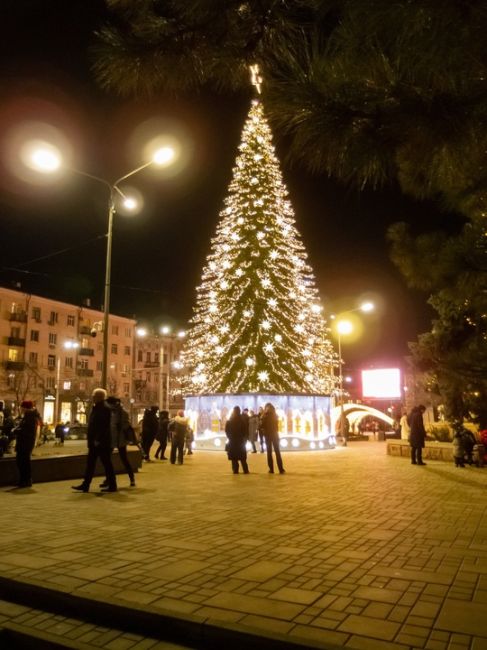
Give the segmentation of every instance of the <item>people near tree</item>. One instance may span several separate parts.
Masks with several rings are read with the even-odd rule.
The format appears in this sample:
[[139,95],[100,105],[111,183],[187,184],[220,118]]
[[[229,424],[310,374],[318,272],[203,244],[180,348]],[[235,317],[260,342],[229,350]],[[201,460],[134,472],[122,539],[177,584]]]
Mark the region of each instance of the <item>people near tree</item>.
[[266,403],[263,414],[261,418],[261,424],[263,431],[267,452],[267,460],[269,469],[269,473],[274,473],[274,465],[272,451],[275,453],[277,466],[280,474],[285,473],[279,446],[278,419],[275,407],[270,403]]
[[172,436],[172,442],[170,456],[170,463],[174,465],[177,457],[177,464],[183,465],[184,446],[189,425],[189,420],[184,415],[184,411],[179,409],[174,419],[170,421],[168,428]]
[[15,428],[16,442],[16,461],[19,475],[18,488],[32,487],[31,455],[36,443],[37,430],[39,425],[39,415],[32,401],[28,400],[21,401],[21,417]]
[[225,430],[228,440],[226,448],[228,458],[231,462],[233,474],[239,474],[239,461],[242,467],[243,473],[248,474],[249,470],[247,462],[247,455],[246,444],[248,437],[248,420],[242,414],[239,406],[235,406],[232,411],[230,418],[226,421]]
[[462,425],[462,434],[465,453],[466,461],[469,465],[473,465],[473,456],[474,448],[478,441],[472,431]]
[[349,433],[350,425],[347,418],[342,408],[342,410],[336,424],[336,431],[337,435],[341,437],[343,446],[347,446],[347,442]]
[[411,450],[411,464],[426,465],[423,461],[422,456],[422,449],[424,448],[425,444],[426,433],[423,420],[423,415],[426,409],[423,405],[413,407],[408,417],[408,422],[410,429],[410,434],[409,438]]
[[249,411],[248,434],[248,439],[252,446],[252,453],[257,453],[256,445],[257,437],[258,437],[259,419],[258,415],[252,410]]
[[[129,477],[131,487],[135,487],[135,479],[134,472],[129,460],[127,453],[127,445],[132,439],[131,429],[133,431],[130,421],[129,415],[122,405],[120,398],[113,396],[109,396],[106,401],[112,410],[111,424],[112,430],[112,441],[113,447],[118,449],[119,456]],[[99,487],[109,487],[108,478]]]
[[258,433],[260,449],[260,453],[264,453],[265,447],[264,431],[262,425],[262,419],[264,412],[264,407],[260,406],[262,407],[259,407],[258,416]]
[[86,469],[84,479],[80,485],[71,487],[75,491],[88,492],[95,470],[97,458],[100,458],[105,470],[107,485],[101,489],[105,492],[117,492],[117,486],[116,479],[111,457],[114,443],[113,437],[112,420],[112,409],[106,402],[107,394],[105,390],[101,388],[97,388],[92,392],[93,406],[89,415],[87,435],[88,452]]
[[410,430],[409,424],[408,421],[407,410],[403,409],[402,415],[400,419],[400,436],[402,440],[409,440]]
[[156,435],[156,439],[159,444],[155,454],[155,459],[167,460],[165,453],[167,446],[168,440],[168,436],[169,414],[167,410],[161,410],[159,416],[158,431]]
[[159,421],[157,416],[158,410],[158,406],[153,406],[145,410],[142,421],[142,429],[141,440],[144,458],[145,461],[150,462],[150,451],[159,429]]
[[194,433],[192,428],[188,425],[185,437],[185,446],[184,453],[186,453],[189,455],[193,455],[193,449]]
[[456,467],[465,467],[465,450],[463,433],[461,428],[457,428],[454,433],[452,441],[453,449],[453,459]]

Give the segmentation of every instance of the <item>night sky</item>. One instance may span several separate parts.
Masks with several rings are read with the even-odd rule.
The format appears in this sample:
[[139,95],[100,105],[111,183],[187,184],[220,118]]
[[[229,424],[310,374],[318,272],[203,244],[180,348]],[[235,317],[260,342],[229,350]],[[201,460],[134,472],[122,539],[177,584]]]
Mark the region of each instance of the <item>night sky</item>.
[[[62,130],[74,147],[73,166],[112,181],[143,162],[136,154],[132,135],[139,124],[154,117],[164,127],[177,131],[184,139],[189,161],[177,175],[153,169],[144,171],[130,182],[144,194],[144,211],[134,217],[115,216],[111,311],[155,325],[164,322],[184,327],[191,313],[195,292],[225,196],[251,94],[227,96],[208,93],[176,101],[161,94],[149,100],[123,99],[100,90],[91,77],[88,48],[92,33],[104,16],[104,3],[97,0],[9,0],[0,9],[2,36],[0,47],[0,144],[1,148],[0,201],[1,242],[0,285],[7,286],[20,281],[24,290],[78,304],[88,296],[95,308],[102,304],[104,274],[107,191],[100,184],[69,174],[53,186],[33,186],[15,178],[8,169],[8,144],[15,129],[25,122],[49,122]],[[358,306],[361,297],[373,298],[380,304],[376,314],[367,316],[366,333],[359,342],[345,346],[342,354],[350,366],[398,363],[407,351],[407,341],[428,328],[433,312],[426,306],[426,296],[409,290],[389,259],[385,229],[395,221],[409,221],[417,234],[455,220],[432,203],[414,201],[402,196],[396,187],[361,193],[285,163],[286,150],[276,142],[295,215],[327,312]],[[30,261],[63,250],[63,254],[36,261]],[[10,269],[19,268],[30,273],[22,273]]]

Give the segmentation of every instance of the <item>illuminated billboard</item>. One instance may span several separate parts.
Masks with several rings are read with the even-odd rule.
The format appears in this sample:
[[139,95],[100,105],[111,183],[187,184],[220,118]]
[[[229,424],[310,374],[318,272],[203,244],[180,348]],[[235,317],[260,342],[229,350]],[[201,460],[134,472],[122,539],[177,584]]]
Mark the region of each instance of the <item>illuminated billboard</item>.
[[401,397],[401,382],[400,369],[396,368],[388,368],[384,369],[362,370],[362,394],[363,398],[396,399]]

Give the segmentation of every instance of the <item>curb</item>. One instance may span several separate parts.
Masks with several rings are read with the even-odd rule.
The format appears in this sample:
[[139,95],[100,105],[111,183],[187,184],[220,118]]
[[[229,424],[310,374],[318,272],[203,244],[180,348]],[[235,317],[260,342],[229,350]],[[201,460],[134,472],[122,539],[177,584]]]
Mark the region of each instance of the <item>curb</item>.
[[243,625],[239,627],[222,621],[218,625],[202,617],[192,615],[180,616],[166,610],[150,611],[109,598],[102,600],[80,596],[58,589],[52,589],[34,582],[26,582],[0,576],[0,599],[56,614],[76,619],[106,627],[160,640],[185,645],[189,648],[207,650],[247,650],[251,647],[266,650],[301,650],[306,647],[324,650],[339,650],[339,646],[332,644],[268,633]]

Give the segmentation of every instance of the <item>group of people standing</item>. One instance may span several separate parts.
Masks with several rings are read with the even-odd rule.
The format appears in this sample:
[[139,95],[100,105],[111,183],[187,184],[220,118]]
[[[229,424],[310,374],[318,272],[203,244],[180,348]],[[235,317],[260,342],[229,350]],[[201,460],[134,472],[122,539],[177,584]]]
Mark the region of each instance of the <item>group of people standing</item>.
[[267,403],[263,409],[258,414],[250,413],[245,409],[243,414],[239,406],[235,406],[225,426],[225,430],[228,440],[226,447],[228,458],[231,462],[233,474],[238,474],[240,464],[244,473],[248,475],[249,471],[247,460],[247,441],[252,444],[252,453],[256,453],[255,441],[258,433],[261,441],[261,451],[263,452],[265,443],[269,473],[274,474],[274,467],[273,450],[275,455],[277,467],[280,474],[285,474],[279,445],[278,420],[275,408],[271,403]]
[[88,453],[84,478],[81,484],[71,488],[80,492],[88,492],[94,475],[97,458],[99,458],[104,467],[106,479],[100,485],[102,492],[116,492],[118,488],[111,456],[114,448],[118,449],[119,456],[125,468],[130,480],[130,486],[135,488],[135,476],[127,454],[127,445],[133,443],[135,439],[135,433],[131,425],[128,413],[124,409],[119,398],[115,397],[107,397],[107,392],[101,388],[96,388],[93,393],[93,406],[89,415],[87,437]]
[[184,415],[184,411],[179,410],[173,419],[169,419],[169,412],[166,410],[161,410],[158,417],[158,406],[153,406],[145,410],[142,420],[141,444],[143,457],[146,462],[151,462],[150,453],[154,440],[159,443],[155,455],[155,459],[167,460],[165,454],[169,440],[171,442],[170,463],[182,465],[186,444],[186,450],[189,456],[193,453],[192,449],[193,433],[188,420]]

